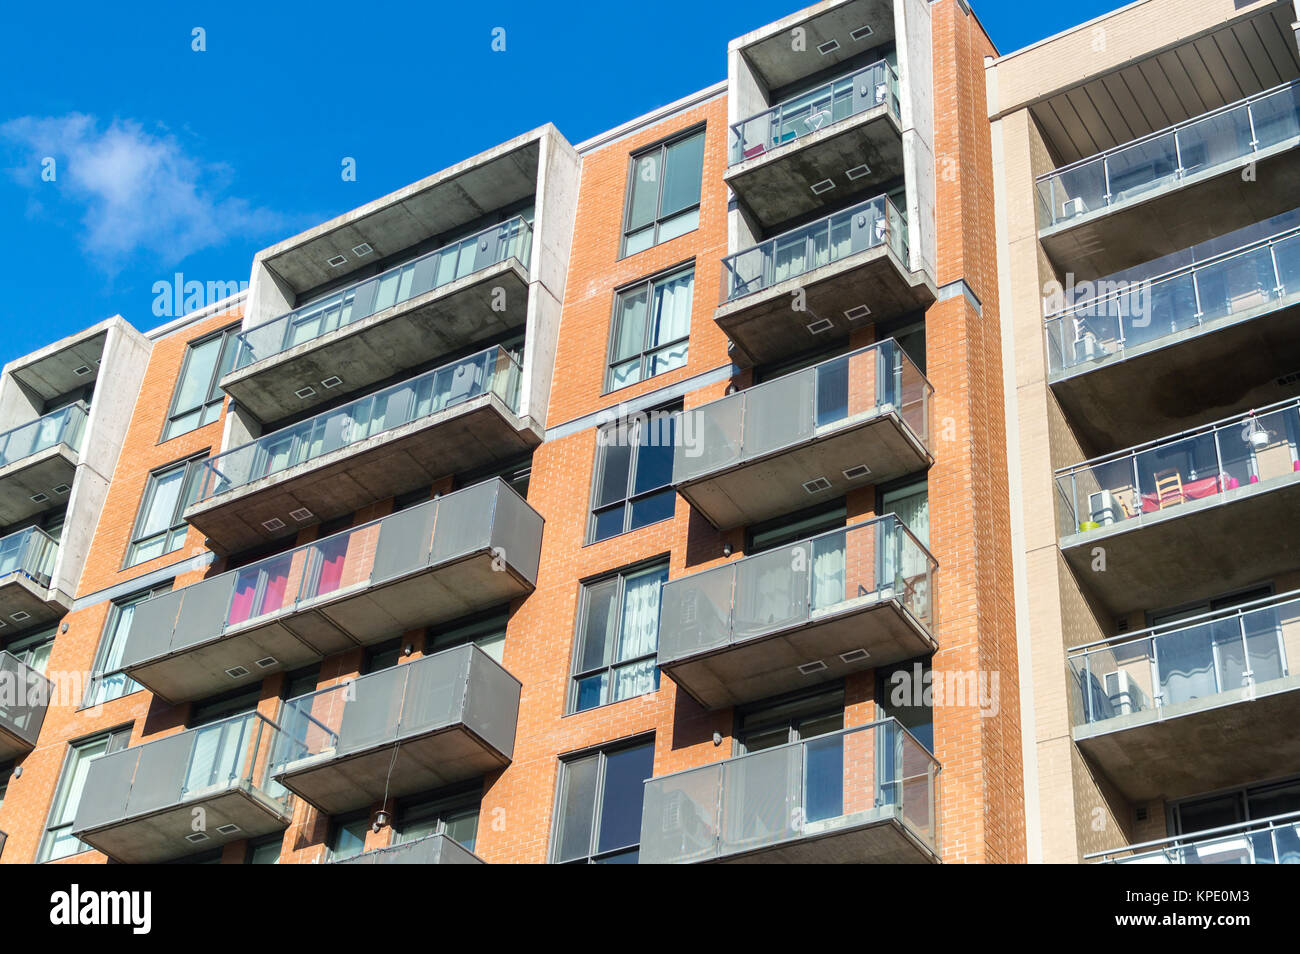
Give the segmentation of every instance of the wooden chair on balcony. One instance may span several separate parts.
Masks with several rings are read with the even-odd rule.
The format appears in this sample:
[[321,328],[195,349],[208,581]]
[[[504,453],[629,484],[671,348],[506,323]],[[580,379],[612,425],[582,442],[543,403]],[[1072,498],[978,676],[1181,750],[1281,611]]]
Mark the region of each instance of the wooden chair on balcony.
[[1160,509],[1179,504],[1186,500],[1180,473],[1175,469],[1158,472],[1153,475],[1155,482],[1157,502]]

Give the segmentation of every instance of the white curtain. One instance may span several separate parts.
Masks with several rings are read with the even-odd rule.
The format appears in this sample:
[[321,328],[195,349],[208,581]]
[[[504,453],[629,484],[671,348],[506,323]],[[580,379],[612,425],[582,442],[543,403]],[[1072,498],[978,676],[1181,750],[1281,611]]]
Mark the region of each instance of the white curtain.
[[686,337],[689,333],[694,271],[655,286],[652,348],[674,340]]
[[813,545],[812,590],[812,605],[814,609],[821,609],[838,604],[847,598],[845,576],[845,536],[843,532],[818,539]]
[[1209,627],[1199,626],[1157,637],[1153,640],[1163,705],[1168,705],[1212,695],[1219,691]]
[[[661,587],[664,574],[660,571],[629,578],[626,582],[623,605],[623,621],[615,657],[620,661],[653,654],[657,648],[658,625]],[[615,670],[611,702],[654,691],[655,660],[651,659],[636,665]]]

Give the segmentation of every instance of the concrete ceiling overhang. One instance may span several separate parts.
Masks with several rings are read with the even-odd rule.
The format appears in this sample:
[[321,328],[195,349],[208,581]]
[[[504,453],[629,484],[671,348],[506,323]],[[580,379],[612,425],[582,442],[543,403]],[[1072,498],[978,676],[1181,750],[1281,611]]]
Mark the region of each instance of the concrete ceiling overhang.
[[[343,278],[368,264],[475,220],[493,211],[535,195],[539,164],[541,132],[532,132],[329,221],[259,253],[257,258],[298,294]],[[373,251],[360,257],[353,249],[368,244]],[[334,268],[329,260],[341,255],[347,262]]]
[[1292,5],[1283,3],[1235,21],[1036,102],[1030,108],[1059,167],[1091,156],[1300,77],[1300,57],[1292,27]]
[[[776,90],[828,68],[845,63],[865,51],[892,41],[895,37],[893,0],[852,0],[834,5],[809,17],[806,10],[733,41],[733,46],[741,51],[767,90]],[[803,28],[803,50],[792,49],[792,31]],[[852,33],[870,26],[871,33],[854,40]],[[839,47],[823,53],[820,48],[835,40]]]
[[12,377],[27,389],[48,401],[69,393],[94,382],[98,374],[108,332],[104,329],[88,337],[71,339],[41,353],[11,371]]

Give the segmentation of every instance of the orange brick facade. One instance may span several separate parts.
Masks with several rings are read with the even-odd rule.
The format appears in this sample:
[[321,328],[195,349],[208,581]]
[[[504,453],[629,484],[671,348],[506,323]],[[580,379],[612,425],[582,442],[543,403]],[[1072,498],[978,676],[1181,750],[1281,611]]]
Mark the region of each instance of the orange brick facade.
[[[966,283],[979,308],[960,292],[940,299],[925,314],[927,376],[935,388],[931,410],[930,548],[938,563],[935,672],[978,673],[997,678],[996,715],[985,715],[976,703],[934,707],[935,756],[940,763],[940,844],[943,861],[1018,863],[1025,859],[1022,767],[990,143],[984,96],[984,57],[995,52],[979,24],[953,0],[932,4],[938,284]],[[727,99],[724,93],[585,153],[546,425],[552,429],[730,365],[726,336],[714,322],[723,257],[728,253]],[[485,778],[475,853],[490,863],[549,861],[559,768],[563,756],[619,740],[653,737],[655,777],[733,755],[734,712],[705,710],[665,677],[655,693],[566,715],[581,583],[657,557],[668,560],[670,580],[745,556],[745,531],[717,532],[679,496],[673,518],[594,544],[585,544],[598,431],[590,423],[542,443],[532,457],[527,503],[546,519],[536,590],[511,606],[502,665],[523,684],[515,747],[510,767]],[[143,565],[121,567],[148,473],[165,464],[221,447],[225,419],[166,442],[158,441],[188,342],[239,319],[234,313],[206,317],[157,340],[77,593],[85,608],[68,613],[48,667],[53,672],[90,670],[110,606],[97,592],[175,564],[177,587],[223,571],[221,558],[195,568],[188,561],[205,556],[202,534],[191,529],[183,549]],[[93,710],[63,699],[50,707],[37,748],[21,760],[22,776],[11,780],[0,813],[0,829],[10,833],[4,863],[34,860],[69,743],[109,728],[131,725],[131,745],[184,729],[190,706],[170,707],[143,689]],[[613,393],[603,393],[615,290],[689,261],[696,267],[687,365]],[[699,229],[636,254],[619,259],[630,153],[700,125],[706,130]],[[299,799],[283,842],[281,864],[323,861],[329,820]],[[877,717],[874,672],[846,681],[845,726],[863,725]],[[682,402],[689,409],[752,383],[747,371],[687,391]],[[362,670],[361,650],[324,659],[318,686],[332,686]],[[868,486],[848,494],[849,525],[875,517],[876,489]],[[258,711],[270,718],[278,716],[284,675],[265,679]],[[869,779],[872,739],[862,736],[846,746],[846,763],[858,761]],[[352,517],[354,526],[391,512],[393,500],[377,501]],[[224,847],[222,862],[242,863],[248,846],[239,841]],[[852,576],[868,579],[875,569],[854,550]],[[65,860],[78,863],[103,862],[103,855],[89,850]],[[389,828],[367,836],[368,849],[388,844]],[[415,650],[401,662],[421,658],[422,634],[405,634]],[[875,332],[868,326],[855,333],[853,346],[872,344]],[[845,791],[846,804],[869,803],[870,792]],[[317,531],[309,527],[285,546],[309,542]],[[455,488],[450,477],[430,489],[430,495]]]

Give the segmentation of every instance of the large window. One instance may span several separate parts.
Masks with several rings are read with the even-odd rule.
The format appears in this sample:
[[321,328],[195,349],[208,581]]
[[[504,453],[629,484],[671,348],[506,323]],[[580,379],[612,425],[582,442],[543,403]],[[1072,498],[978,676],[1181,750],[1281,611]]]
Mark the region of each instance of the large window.
[[481,793],[476,792],[471,795],[412,803],[400,808],[400,819],[395,827],[392,845],[409,843],[434,834],[444,834],[471,852],[475,849],[480,809]]
[[655,691],[660,683],[656,660],[661,587],[668,578],[667,563],[621,574],[582,587],[574,660],[570,711],[580,711]]
[[153,596],[170,591],[172,587],[169,582],[132,595],[112,603],[90,678],[84,705],[88,707],[104,703],[136,691],[140,688],[136,682],[119,669],[136,607],[145,600]]
[[623,241],[623,256],[630,255],[684,234],[698,228],[704,149],[704,133],[702,129],[647,149],[632,156]]
[[191,343],[187,350],[162,436],[164,441],[216,421],[220,415],[224,394],[219,387],[219,380],[232,369],[236,351],[238,326],[234,326]]
[[36,861],[45,862],[65,857],[90,848],[71,835],[80,800],[83,792],[90,763],[98,757],[124,749],[129,741],[131,727],[123,727],[70,745],[38,852]]
[[489,616],[477,618],[467,622],[455,622],[444,627],[427,630],[425,654],[429,655],[467,643],[473,643],[498,663],[502,662],[508,619],[508,613],[494,613]]
[[688,353],[694,273],[693,265],[624,289],[615,296],[606,391],[613,391],[686,364]]
[[929,657],[919,657],[877,671],[876,695],[880,718],[894,718],[905,728],[929,751],[934,752],[933,699],[932,690],[931,663]]
[[127,555],[126,565],[131,566],[173,552],[183,546],[188,527],[183,517],[184,511],[197,497],[201,467],[189,465],[201,457],[170,465],[149,475]]
[[677,417],[675,411],[659,410],[636,416],[601,429],[598,433],[591,521],[589,529],[589,542],[596,542],[670,518],[674,515],[675,493],[671,485]]
[[7,652],[32,669],[44,675],[47,671],[48,662],[55,638],[55,628],[51,627],[34,634],[21,637],[0,648]]
[[333,821],[327,845],[328,861],[338,861],[354,857],[364,852],[367,833],[371,827],[371,821],[368,814],[355,814]]
[[556,830],[551,859],[556,863],[592,863],[637,864],[639,854],[639,841],[645,781],[653,773],[653,745],[652,741],[617,748],[613,747],[565,760],[561,765]]

